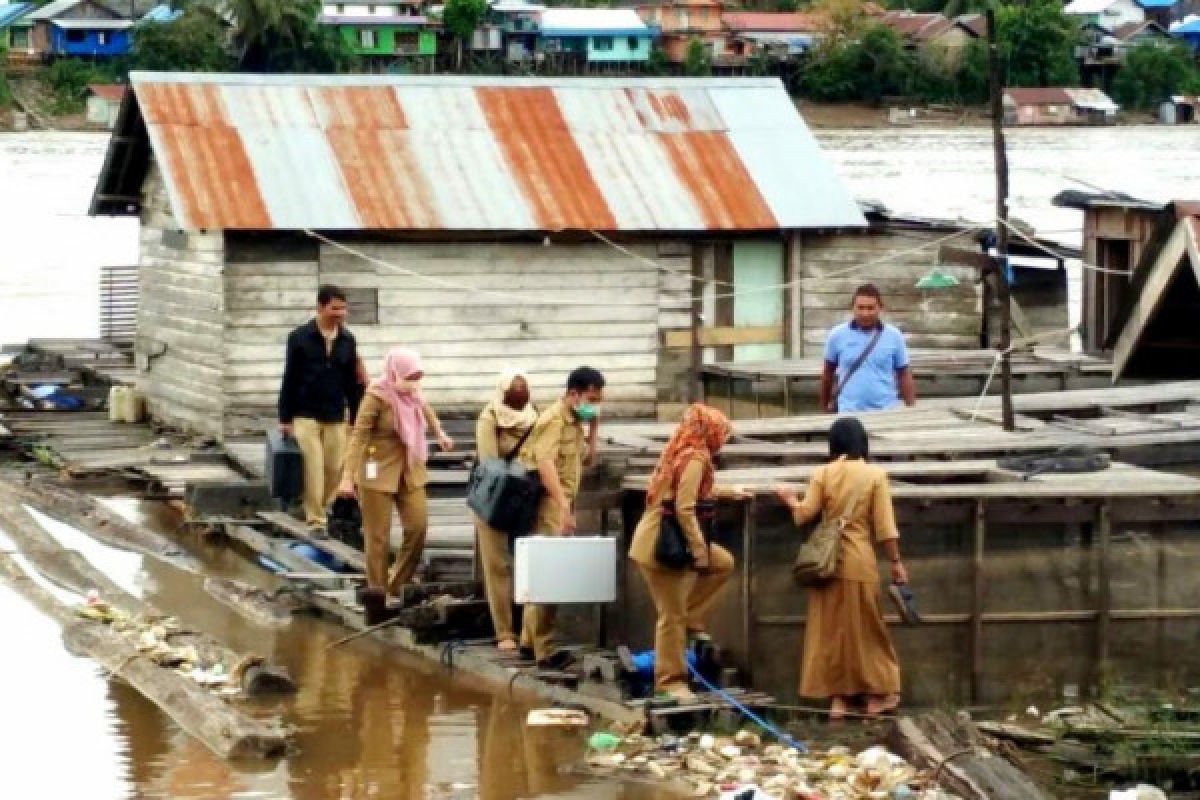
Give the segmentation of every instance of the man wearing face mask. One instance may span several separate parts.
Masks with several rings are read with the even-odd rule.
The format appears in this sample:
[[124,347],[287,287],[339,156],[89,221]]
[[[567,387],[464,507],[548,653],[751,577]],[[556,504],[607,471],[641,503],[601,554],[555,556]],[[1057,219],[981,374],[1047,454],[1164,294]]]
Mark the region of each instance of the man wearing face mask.
[[[585,422],[592,427],[587,435],[588,461],[594,456],[596,435],[597,405],[603,400],[604,376],[594,368],[581,366],[569,373],[565,395],[540,414],[531,434],[517,457],[525,467],[537,470],[545,492],[540,502],[533,534],[558,536],[574,534],[576,526],[573,505],[580,483],[585,454]],[[531,604],[525,609],[521,643],[522,649],[529,649],[541,667],[560,668],[570,656],[554,649],[553,633],[555,607]]]

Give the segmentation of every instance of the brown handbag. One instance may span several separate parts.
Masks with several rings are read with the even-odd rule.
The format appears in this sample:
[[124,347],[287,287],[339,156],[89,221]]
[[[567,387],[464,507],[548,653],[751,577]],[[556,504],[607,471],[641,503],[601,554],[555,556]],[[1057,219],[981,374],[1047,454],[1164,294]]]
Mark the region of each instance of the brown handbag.
[[792,567],[793,580],[802,588],[822,587],[835,577],[841,559],[842,543],[842,534],[847,522],[853,515],[869,488],[868,484],[860,488],[843,514],[835,516],[825,512],[820,522],[799,550]]

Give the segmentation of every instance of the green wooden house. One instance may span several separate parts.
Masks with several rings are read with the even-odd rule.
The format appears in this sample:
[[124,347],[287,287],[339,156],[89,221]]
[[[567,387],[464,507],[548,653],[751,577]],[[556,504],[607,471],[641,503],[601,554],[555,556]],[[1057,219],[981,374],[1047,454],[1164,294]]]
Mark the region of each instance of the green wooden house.
[[325,3],[319,20],[322,25],[333,27],[354,53],[374,65],[385,68],[417,58],[432,57],[437,53],[436,31],[421,13],[419,5],[410,3],[385,3],[373,4],[351,3]]

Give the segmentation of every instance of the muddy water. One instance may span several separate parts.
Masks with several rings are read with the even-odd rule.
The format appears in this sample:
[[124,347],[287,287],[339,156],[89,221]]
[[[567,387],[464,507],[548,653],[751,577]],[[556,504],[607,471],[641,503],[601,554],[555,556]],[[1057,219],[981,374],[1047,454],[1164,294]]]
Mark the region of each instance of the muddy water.
[[[66,654],[55,626],[10,590],[0,585],[0,619],[21,644],[19,655],[0,658],[0,679],[7,699],[0,723],[5,764],[27,767],[7,770],[0,780],[0,797],[85,797],[91,800],[127,798],[293,798],[297,800],[332,800],[344,798],[490,798],[545,797],[614,799],[670,796],[643,786],[585,780],[559,771],[577,760],[583,749],[580,737],[523,728],[529,701],[457,681],[439,667],[363,639],[329,651],[326,645],[345,634],[345,629],[320,619],[299,618],[285,632],[265,633],[204,593],[202,577],[108,548],[71,529],[52,525],[54,534],[68,547],[78,547],[151,603],[240,650],[260,653],[287,667],[299,683],[299,694],[278,707],[295,731],[295,750],[268,769],[222,762],[123,682],[107,680],[92,662]],[[208,573],[268,585],[271,579],[229,548],[192,542],[188,548],[204,562]],[[177,526],[174,515],[124,499],[111,502],[123,514],[167,533]]]

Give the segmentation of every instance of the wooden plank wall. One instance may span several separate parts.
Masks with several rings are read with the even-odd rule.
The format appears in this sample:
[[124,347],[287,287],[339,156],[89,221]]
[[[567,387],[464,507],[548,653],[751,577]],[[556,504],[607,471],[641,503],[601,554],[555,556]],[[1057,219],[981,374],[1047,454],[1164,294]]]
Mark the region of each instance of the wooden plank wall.
[[225,306],[222,272],[224,256],[223,236],[219,233],[186,233],[181,231],[170,210],[160,172],[153,165],[145,183],[140,232],[140,292],[135,356],[139,367],[137,386],[146,398],[147,409],[154,418],[187,431],[220,437],[224,404],[220,391],[214,391],[220,384],[224,368],[222,347]]
[[[282,369],[284,341],[289,330],[312,316],[317,285],[323,283],[378,291],[378,325],[349,320],[370,373],[377,374],[388,347],[403,343],[421,350],[426,366],[425,390],[440,411],[475,414],[491,395],[498,372],[512,363],[530,372],[536,401],[544,405],[560,395],[568,370],[585,363],[602,370],[609,379],[606,414],[647,415],[654,413],[659,381],[659,330],[662,325],[686,325],[691,247],[687,244],[638,244],[635,251],[683,274],[661,272],[603,244],[551,244],[508,241],[473,243],[354,243],[354,249],[378,261],[370,261],[324,244],[310,254],[289,251],[284,261],[248,255],[244,247],[228,261],[226,288],[229,326],[225,346],[227,365],[224,386],[231,410],[257,409],[272,414]],[[452,285],[439,285],[404,273],[408,270]]]
[[913,287],[937,262],[937,245],[911,253],[924,242],[932,242],[947,235],[944,231],[889,230],[882,232],[843,232],[804,235],[798,249],[801,317],[799,327],[802,350],[796,355],[813,356],[821,354],[830,327],[849,319],[852,293],[857,286],[869,282],[877,284],[884,296],[886,321],[903,330],[910,348],[978,348],[982,317],[982,293],[973,267],[944,266],[939,269],[960,279],[958,288],[926,292]]

